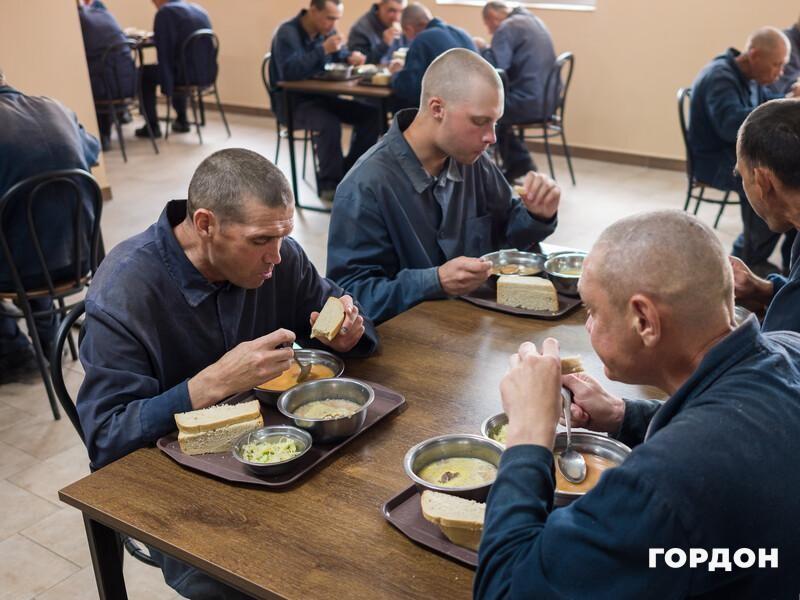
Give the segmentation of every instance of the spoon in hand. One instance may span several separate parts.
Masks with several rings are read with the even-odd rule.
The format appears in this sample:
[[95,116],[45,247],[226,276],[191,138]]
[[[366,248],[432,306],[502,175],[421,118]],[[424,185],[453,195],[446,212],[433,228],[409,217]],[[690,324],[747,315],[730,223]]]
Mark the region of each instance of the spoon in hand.
[[559,455],[557,461],[559,469],[566,480],[572,483],[577,484],[583,481],[586,476],[586,463],[584,457],[578,452],[571,447],[571,410],[572,392],[565,388],[562,388],[561,392],[563,403],[563,408],[567,433],[567,445],[563,452]]
[[297,377],[297,383],[301,383],[307,380],[310,374],[311,369],[313,365],[311,362],[305,363],[300,362],[295,353],[293,360],[296,362],[300,369],[300,372]]

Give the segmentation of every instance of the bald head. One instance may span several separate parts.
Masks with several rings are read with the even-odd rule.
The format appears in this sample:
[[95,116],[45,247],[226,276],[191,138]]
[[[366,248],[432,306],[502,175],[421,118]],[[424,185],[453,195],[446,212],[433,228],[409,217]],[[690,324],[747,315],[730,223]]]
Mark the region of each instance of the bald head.
[[494,68],[484,59],[474,52],[459,47],[445,52],[435,59],[428,68],[423,76],[420,106],[420,111],[425,112],[429,100],[433,97],[439,97],[445,102],[455,104],[469,102],[471,98],[479,94],[485,86],[500,92],[502,100],[503,89],[502,81]]
[[622,310],[634,294],[643,294],[669,308],[676,321],[700,329],[718,324],[724,306],[730,314],[733,308],[733,291],[732,272],[724,249],[712,230],[697,219],[681,211],[674,210],[645,213],[625,218],[613,224],[603,232],[591,250],[586,266],[594,283],[605,290],[614,306]]
[[757,30],[750,35],[747,40],[745,52],[756,49],[768,52],[788,53],[791,47],[788,37],[780,30],[774,27],[763,27]]
[[403,11],[401,17],[401,27],[409,27],[418,31],[424,29],[432,19],[432,14],[428,8],[425,5],[417,3],[411,3]]
[[511,7],[506,2],[500,1],[493,0],[486,2],[482,10],[482,15],[484,19],[492,13],[495,13],[507,17],[512,11]]

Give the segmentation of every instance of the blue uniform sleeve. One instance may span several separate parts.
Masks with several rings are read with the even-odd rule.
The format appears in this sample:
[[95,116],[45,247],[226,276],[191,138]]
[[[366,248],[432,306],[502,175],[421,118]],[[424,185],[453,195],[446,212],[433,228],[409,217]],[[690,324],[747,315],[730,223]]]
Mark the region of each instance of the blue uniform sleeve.
[[512,65],[513,50],[512,41],[508,29],[501,27],[492,38],[491,46],[485,49],[480,51],[481,55],[491,64],[495,67],[508,71]]
[[[329,231],[327,275],[351,294],[362,304],[367,315],[379,323],[400,313],[425,300],[445,297],[439,280],[437,267],[416,269],[402,268],[385,223],[378,209],[377,203],[371,192],[356,188],[354,193],[341,193],[341,185],[335,197]],[[352,223],[358,223],[358,227],[353,228]]]
[[379,64],[390,47],[384,43],[382,38],[379,44],[373,46],[369,34],[359,21],[350,31],[347,44],[350,51],[358,51],[365,55],[367,64]]
[[502,247],[511,247],[524,250],[545,239],[555,231],[557,224],[557,213],[549,220],[540,219],[531,214],[521,199],[511,188],[497,167],[492,164],[491,171],[494,175],[492,189],[486,190],[487,197],[495,199],[497,210],[492,211],[505,213],[506,225],[505,234],[506,240]]
[[481,600],[500,598],[536,599],[543,598],[651,598],[654,590],[670,589],[673,598],[688,595],[691,573],[689,569],[649,568],[649,548],[690,547],[689,538],[673,510],[644,477],[637,477],[620,467],[606,472],[593,490],[569,506],[552,511],[554,482],[552,453],[546,448],[532,444],[508,448],[503,455],[498,475],[488,498],[484,532],[479,551],[479,562],[474,581],[474,598]]
[[100,144],[97,138],[87,132],[82,125],[78,121],[77,116],[73,114],[73,118],[78,127],[82,152],[87,165],[90,167],[98,164],[98,159],[100,151]]
[[787,284],[788,278],[782,275],[775,273],[767,276],[768,280],[773,283],[773,297]]
[[613,437],[632,448],[637,445],[643,442],[650,422],[662,404],[660,401],[648,399],[644,400],[636,399],[630,400],[624,398],[625,406],[625,411],[623,421],[619,431]]
[[735,144],[740,126],[752,111],[752,107],[746,105],[741,102],[737,83],[725,75],[710,81],[705,100],[707,113],[710,118],[712,126],[717,135],[724,141]]
[[163,10],[159,10],[156,14],[154,22],[154,38],[157,54],[159,82],[163,94],[172,95],[174,87],[174,71],[176,66],[173,62],[173,58],[177,56],[177,51],[176,47],[177,43],[176,28],[175,24],[170,21],[171,17],[169,11]]
[[158,380],[152,372],[153,366],[145,349],[122,323],[98,307],[88,299],[83,341],[80,347],[80,358],[86,374],[78,395],[76,405],[92,466],[99,468],[135,450],[153,443],[175,429],[174,414],[192,409],[186,380],[168,390],[161,390]]
[[319,44],[310,53],[305,50],[299,37],[289,26],[283,26],[277,32],[273,45],[273,60],[276,61],[277,71],[281,79],[287,81],[293,81],[307,79],[324,69],[326,56],[323,47]]

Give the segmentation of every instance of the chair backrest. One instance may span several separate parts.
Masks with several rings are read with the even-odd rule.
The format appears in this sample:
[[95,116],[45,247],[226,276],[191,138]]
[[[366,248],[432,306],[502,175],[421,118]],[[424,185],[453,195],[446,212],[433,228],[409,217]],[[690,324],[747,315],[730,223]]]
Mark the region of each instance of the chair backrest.
[[211,29],[206,28],[194,31],[184,41],[181,46],[178,78],[176,83],[185,85],[206,86],[215,84],[218,72],[217,61],[219,50],[219,42],[217,36]]
[[1,267],[6,266],[10,281],[0,281],[0,286],[21,295],[36,288],[46,289],[51,297],[63,297],[84,289],[88,273],[94,274],[101,259],[100,223],[102,208],[102,194],[96,179],[89,173],[80,169],[67,169],[46,172],[23,180],[11,187],[0,199],[0,248],[5,264],[0,263],[0,275],[5,275]]
[[544,114],[547,119],[554,117],[563,120],[564,111],[568,92],[571,81],[574,68],[574,55],[570,52],[565,52],[558,56],[548,76],[545,84],[544,95],[545,109]]
[[[62,363],[64,352],[64,346],[72,328],[78,319],[85,311],[85,301],[79,301],[61,322],[57,332],[50,359],[51,376],[54,389],[63,410],[68,417],[81,439],[85,442],[84,434],[79,419],[75,404],[66,387],[63,374]],[[82,335],[82,329],[79,338],[79,345]]]
[[272,87],[269,74],[269,68],[271,60],[271,52],[266,52],[262,60],[261,67],[261,76],[264,87],[268,97],[272,106],[274,106],[274,102],[273,98],[275,91]]
[[[102,100],[126,100],[133,99],[136,95],[137,74],[136,69],[136,43],[132,40],[116,43],[105,48],[101,57],[103,86],[106,97]],[[126,51],[131,62],[124,60]]]
[[503,88],[504,94],[507,98],[510,83],[509,78],[507,73],[504,69],[500,68],[494,68],[499,77],[501,81]]
[[691,96],[691,87],[685,87],[679,89],[677,93],[678,113],[681,132],[686,154],[686,169],[687,175],[691,180],[693,177],[693,164],[691,148],[689,143],[688,134],[688,127]]

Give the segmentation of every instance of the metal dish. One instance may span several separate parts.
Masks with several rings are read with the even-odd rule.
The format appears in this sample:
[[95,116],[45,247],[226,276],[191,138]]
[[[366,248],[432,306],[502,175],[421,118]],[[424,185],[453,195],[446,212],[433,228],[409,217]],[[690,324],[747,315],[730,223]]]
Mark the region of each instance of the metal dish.
[[[345,368],[345,363],[341,358],[329,352],[313,349],[300,349],[295,351],[295,356],[303,363],[321,364],[331,369],[334,373],[333,378],[337,378],[341,376]],[[260,386],[253,388],[253,392],[256,398],[264,404],[269,406],[276,407],[278,398],[285,390],[273,390]]]
[[504,425],[508,424],[508,417],[503,411],[501,413],[487,417],[482,423],[480,428],[481,434],[485,437],[503,445],[503,443],[498,441],[494,437],[499,429]]
[[[286,472],[312,447],[312,438],[307,432],[292,426],[279,425],[264,427],[248,433],[239,438],[234,444],[232,451],[234,458],[250,470],[259,475],[276,475]],[[300,448],[300,452],[290,459],[273,463],[262,463],[248,461],[242,456],[243,448],[246,444],[270,440],[272,438],[280,438],[283,437],[292,438]]]
[[438,460],[450,458],[477,458],[488,462],[499,468],[500,459],[504,448],[501,444],[485,437],[469,434],[452,434],[431,438],[416,445],[407,452],[404,459],[404,469],[407,475],[415,484],[420,491],[431,490],[484,502],[493,482],[484,483],[476,486],[454,487],[446,487],[431,483],[419,477],[418,472],[428,465]]
[[481,259],[491,261],[493,266],[492,275],[535,275],[543,271],[546,258],[540,254],[515,250],[502,250],[483,255]]
[[[544,271],[555,287],[557,292],[566,295],[579,298],[578,283],[586,254],[582,252],[571,252],[567,253],[558,254],[547,259],[544,265]],[[573,273],[577,269],[577,274]]]
[[[278,410],[293,421],[294,425],[308,431],[316,442],[323,443],[331,442],[352,436],[360,430],[364,423],[369,405],[374,401],[375,393],[371,386],[353,379],[341,378],[337,379],[325,379],[302,383],[280,395],[277,405]],[[333,398],[349,400],[361,405],[361,409],[349,416],[331,419],[318,419],[296,416],[295,411],[305,404]]]
[[324,66],[325,75],[325,79],[331,80],[342,81],[351,78],[353,70],[352,66],[345,63],[329,63]]
[[[612,438],[596,433],[572,431],[572,448],[578,451],[596,455],[611,460],[618,465],[622,464],[631,452],[630,448],[624,444]],[[581,497],[585,493],[565,492],[556,489],[554,499],[555,506],[564,506]],[[566,448],[566,433],[557,433],[553,451],[555,455]]]

